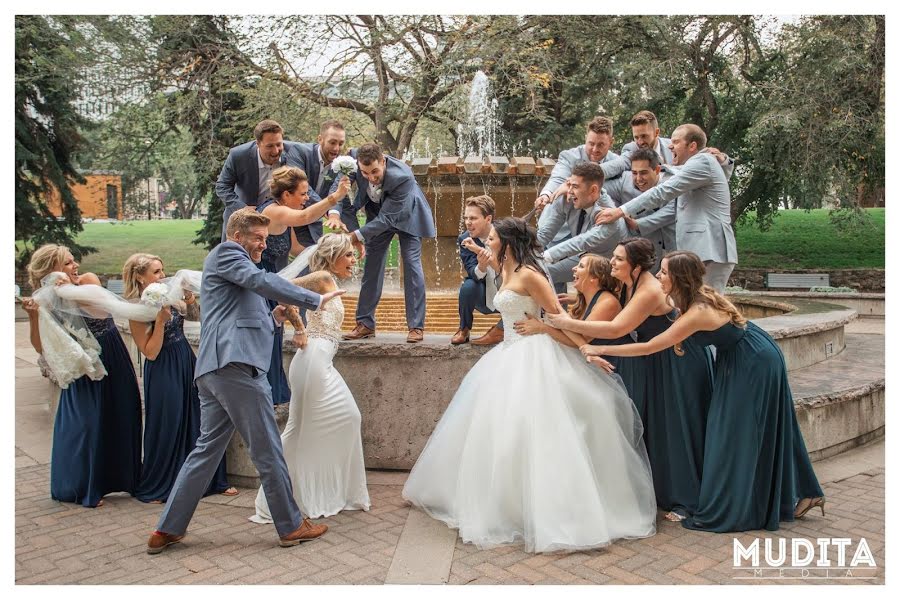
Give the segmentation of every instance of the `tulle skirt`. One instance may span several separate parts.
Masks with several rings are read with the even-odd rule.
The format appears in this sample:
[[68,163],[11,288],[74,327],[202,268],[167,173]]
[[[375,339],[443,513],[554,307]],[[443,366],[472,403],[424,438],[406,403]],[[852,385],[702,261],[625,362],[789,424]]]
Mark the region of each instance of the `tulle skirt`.
[[463,540],[484,548],[521,541],[530,553],[603,547],[615,539],[648,537],[655,533],[656,505],[649,462],[642,439],[642,423],[620,381],[586,362],[576,349],[562,346],[545,334],[506,341],[483,356],[465,377],[410,474],[402,494],[407,500],[458,531]]

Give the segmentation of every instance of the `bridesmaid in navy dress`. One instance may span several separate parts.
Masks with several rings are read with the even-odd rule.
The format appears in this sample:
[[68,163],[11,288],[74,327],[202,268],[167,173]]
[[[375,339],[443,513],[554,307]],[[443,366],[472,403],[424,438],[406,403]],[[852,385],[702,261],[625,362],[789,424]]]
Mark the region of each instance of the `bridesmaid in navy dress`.
[[[703,345],[689,340],[676,347],[665,347],[644,357],[630,360],[622,375],[630,395],[644,423],[644,437],[651,465],[658,506],[667,511],[665,519],[678,522],[696,511],[699,499],[708,411],[712,393],[713,371],[711,352]],[[669,304],[660,284],[650,272],[655,265],[653,244],[644,238],[628,238],[615,248],[611,262],[611,274],[622,283],[620,300],[624,308],[613,320],[606,322],[580,321],[552,315],[550,319],[555,326],[595,338],[620,338],[635,330],[638,342],[647,341],[670,327],[678,314]]]
[[[51,497],[58,501],[79,503],[86,507],[101,507],[103,495],[115,492],[134,493],[140,473],[141,445],[141,414],[139,390],[131,359],[112,318],[85,318],[85,323],[101,347],[101,359],[108,375],[96,382],[85,375],[71,383],[61,393],[54,424],[51,458]],[[29,278],[33,288],[38,289],[44,276],[57,271],[65,273],[74,285],[100,285],[100,279],[93,273],[78,274],[78,264],[67,247],[48,244],[35,251],[28,267]],[[37,307],[30,299],[26,305],[31,326],[31,342],[37,352],[42,353],[37,317]]]
[[825,498],[811,464],[797,420],[783,356],[778,346],[766,332],[744,318],[731,302],[702,282],[706,270],[698,256],[691,252],[675,251],[663,258],[658,277],[664,289],[683,314],[672,327],[645,343],[613,347],[581,347],[590,360],[602,355],[635,356],[653,352],[690,340],[717,347],[714,391],[709,413],[700,496],[698,508],[682,525],[691,529],[722,532],[762,529],[776,531],[780,521],[790,521],[803,516],[812,508],[820,508],[824,517]]
[[[341,197],[337,195],[345,187],[344,193],[349,190],[349,183],[340,187],[337,192],[306,208],[302,208],[309,198],[309,185],[307,176],[303,170],[293,166],[284,166],[274,170],[270,184],[271,198],[257,205],[256,210],[270,219],[268,230],[269,234],[259,267],[269,272],[277,272],[287,266],[289,254],[299,254],[304,248],[297,240],[292,228],[296,226],[307,225],[323,217],[328,210],[334,207]],[[267,374],[272,390],[273,403],[277,404],[290,402],[290,391],[283,368],[283,355],[282,351],[284,328],[280,326],[275,329],[270,367]],[[270,308],[274,309],[277,303],[268,299]]]
[[[153,323],[129,321],[132,336],[141,353],[146,357],[143,370],[145,421],[142,470],[135,496],[143,502],[160,503],[165,502],[186,457],[194,448],[200,433],[200,411],[198,391],[193,381],[196,358],[183,332],[184,317],[167,307],[161,309]],[[139,298],[145,287],[165,277],[161,259],[153,255],[140,253],[131,256],[126,262],[123,271],[126,298]],[[238,495],[238,491],[227,483],[226,460],[224,455],[205,495],[220,493],[226,496]],[[194,297],[188,291],[186,301],[193,303]]]

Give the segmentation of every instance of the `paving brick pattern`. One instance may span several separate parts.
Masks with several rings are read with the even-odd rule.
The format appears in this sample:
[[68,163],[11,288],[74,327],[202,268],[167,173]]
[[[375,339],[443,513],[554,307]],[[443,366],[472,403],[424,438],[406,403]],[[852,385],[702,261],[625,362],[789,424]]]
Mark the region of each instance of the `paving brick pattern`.
[[[351,511],[323,520],[331,529],[321,540],[288,549],[277,547],[274,527],[248,522],[255,490],[243,490],[238,499],[209,498],[200,503],[185,541],[156,556],[147,556],[144,544],[162,508],[119,494],[107,496],[104,506],[94,510],[49,499],[49,466],[38,464],[17,468],[15,579],[17,584],[218,584],[383,584],[409,511],[400,495],[402,486],[391,484],[370,485],[372,508],[368,513]],[[695,532],[661,520],[657,536],[643,540],[621,541],[601,550],[564,554],[536,555],[525,553],[520,545],[483,551],[457,540],[449,578],[451,584],[711,584],[755,583],[736,580],[731,564],[732,535]],[[829,580],[829,583],[884,583],[884,469],[877,469],[823,486],[828,498],[825,519],[819,515],[786,525],[777,534],[784,537],[866,537],[879,567],[877,571],[858,573],[875,579]],[[746,545],[756,536],[777,537],[767,531],[739,535]]]

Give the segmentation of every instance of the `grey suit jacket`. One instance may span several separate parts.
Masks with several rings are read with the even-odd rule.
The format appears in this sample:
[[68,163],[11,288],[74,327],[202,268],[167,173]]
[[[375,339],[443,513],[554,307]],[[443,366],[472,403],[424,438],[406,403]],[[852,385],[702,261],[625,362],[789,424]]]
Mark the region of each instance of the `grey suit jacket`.
[[[216,194],[224,204],[222,242],[226,241],[225,228],[231,214],[243,207],[256,205],[259,192],[259,171],[257,145],[255,140],[235,147],[230,150],[219,176],[215,186]],[[301,166],[301,159],[302,149],[300,144],[293,142],[285,141],[283,151],[278,166],[288,165],[295,166]]]
[[[631,169],[631,163],[630,158],[631,154],[638,149],[638,145],[633,141],[624,145],[620,155],[617,160],[608,162],[602,165],[605,177],[608,179],[614,178],[622,174]],[[660,147],[664,164],[671,164],[673,157],[671,151],[668,147],[671,141],[669,138],[659,137]]]
[[[636,218],[639,229],[638,235],[652,241],[657,255],[657,266],[665,253],[676,249],[676,202],[672,201],[657,209],[644,209]],[[629,172],[604,183],[604,187],[617,207],[639,196],[642,192],[635,187],[633,178]],[[675,170],[664,164],[660,174],[660,179],[657,185],[661,184],[674,174]]]
[[580,210],[577,209],[562,195],[546,208],[547,219],[545,223],[540,225],[538,231],[538,240],[547,250],[546,254],[554,263],[564,258],[586,252],[596,253],[609,257],[619,242],[627,236],[627,227],[622,219],[609,224],[598,226],[594,225],[594,217],[602,208],[614,208],[615,204],[604,190],[599,199],[587,209],[587,214],[581,234],[548,248],[547,247],[564,223],[573,233],[577,231]]
[[690,158],[675,174],[653,188],[621,206],[624,213],[634,219],[642,210],[660,207],[677,198],[676,217],[676,247],[680,250],[693,251],[703,260],[721,263],[738,263],[738,258],[730,211],[731,198],[726,174],[715,158],[710,154],[701,152]]
[[264,372],[268,371],[271,359],[275,323],[264,297],[311,310],[317,309],[322,300],[320,295],[296,286],[276,274],[266,272],[253,263],[245,249],[234,241],[226,241],[215,247],[205,259],[201,284],[201,309],[202,323],[199,349],[195,370],[195,379],[209,372],[217,370],[232,362],[249,364]]
[[[359,228],[364,240],[368,240],[380,234],[393,229],[421,238],[432,238],[437,235],[431,209],[410,168],[403,162],[387,155],[382,183],[380,203],[373,202],[368,195],[369,182],[358,170],[348,176],[357,186],[357,191],[352,204],[346,197],[343,202],[342,219],[351,231]],[[367,223],[360,228],[354,216],[360,209],[364,209],[367,216]],[[331,193],[337,189],[340,177],[332,184]],[[356,153],[355,148],[350,153],[355,159]]]

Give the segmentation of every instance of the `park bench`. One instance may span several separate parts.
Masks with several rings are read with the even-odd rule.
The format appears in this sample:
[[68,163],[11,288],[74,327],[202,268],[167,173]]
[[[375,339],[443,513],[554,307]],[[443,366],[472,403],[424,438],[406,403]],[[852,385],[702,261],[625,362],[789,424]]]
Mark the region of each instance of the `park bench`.
[[766,287],[772,289],[788,289],[807,288],[823,286],[830,286],[830,276],[826,273],[775,273],[771,272],[766,274]]
[[124,293],[124,279],[108,279],[106,286],[108,290],[116,294],[121,295]]

